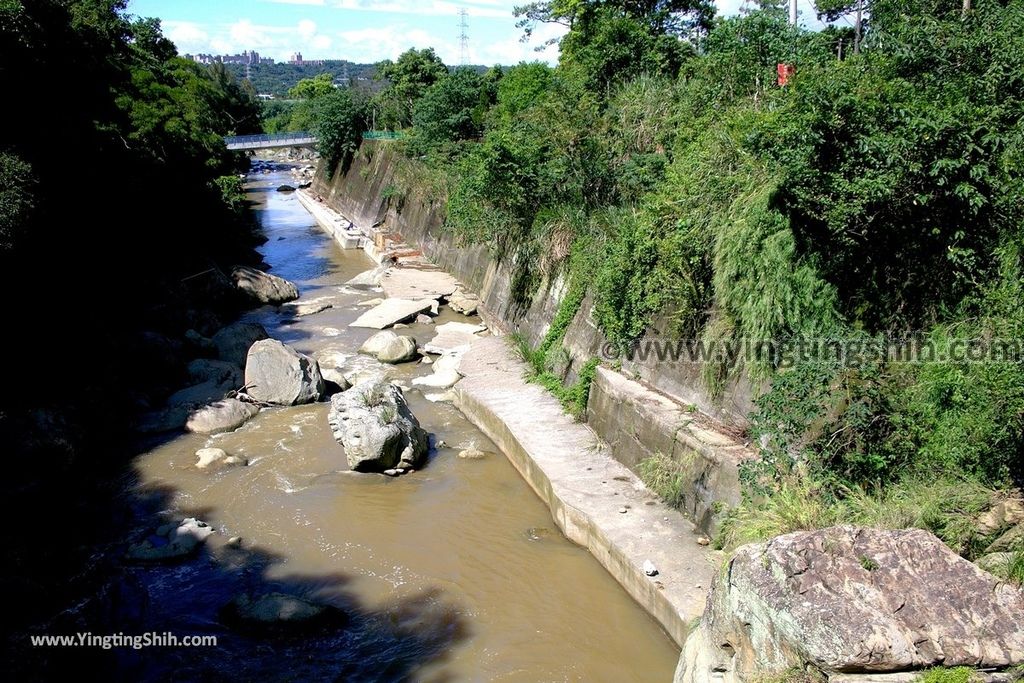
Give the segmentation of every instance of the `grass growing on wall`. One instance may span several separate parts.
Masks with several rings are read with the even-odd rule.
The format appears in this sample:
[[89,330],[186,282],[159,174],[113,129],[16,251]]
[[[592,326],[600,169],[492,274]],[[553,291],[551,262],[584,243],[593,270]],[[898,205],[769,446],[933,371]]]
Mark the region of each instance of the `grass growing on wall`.
[[512,341],[519,356],[528,366],[526,379],[530,382],[539,384],[558,398],[564,410],[577,421],[583,421],[585,418],[590,389],[599,362],[597,358],[590,359],[583,364],[577,374],[577,380],[566,386],[562,377],[545,368],[545,355],[539,353],[539,349],[534,349],[522,335],[512,335]]
[[668,505],[680,510],[685,504],[685,492],[686,484],[684,474],[683,464],[670,456],[659,452],[641,461],[638,466],[638,473],[644,484]]

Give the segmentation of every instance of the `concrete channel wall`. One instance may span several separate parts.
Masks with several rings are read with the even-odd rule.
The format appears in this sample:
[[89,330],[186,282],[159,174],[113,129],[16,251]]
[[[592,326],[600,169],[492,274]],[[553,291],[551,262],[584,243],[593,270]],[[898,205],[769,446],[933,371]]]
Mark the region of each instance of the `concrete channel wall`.
[[[727,387],[721,399],[708,396],[699,381],[699,366],[619,359],[620,372],[599,367],[587,415],[588,425],[573,423],[552,395],[522,380],[525,367],[513,358],[506,342],[498,338],[474,346],[461,371],[467,376],[457,387],[458,407],[501,448],[550,509],[557,524],[570,539],[585,546],[680,645],[692,620],[701,613],[717,555],[700,544],[717,530],[723,510],[740,502],[738,465],[753,454],[735,435],[744,428],[754,392],[742,378]],[[350,167],[329,177],[319,172],[311,189],[315,211],[327,207],[332,213],[317,220],[333,227],[340,213],[365,235],[369,244],[385,239],[414,248],[481,296],[481,314],[494,332],[517,332],[535,345],[542,340],[567,289],[563,276],[545,277],[527,303],[513,297],[514,264],[493,259],[485,245],[461,245],[443,227],[444,206],[438,199],[407,190],[397,199],[398,163],[386,143],[364,143]],[[653,456],[662,456],[676,463],[683,478],[683,516],[655,499],[637,477],[639,463]],[[567,330],[564,345],[571,359],[566,375],[569,380],[587,359],[601,356],[608,343],[591,319],[592,304],[588,296]],[[667,567],[654,582],[641,569],[651,554]],[[580,458],[599,451],[602,459],[582,469],[589,474],[580,473]],[[644,499],[624,512],[605,503],[626,501]],[[642,518],[647,521],[637,527],[626,524]],[[657,323],[649,335],[657,338]]]

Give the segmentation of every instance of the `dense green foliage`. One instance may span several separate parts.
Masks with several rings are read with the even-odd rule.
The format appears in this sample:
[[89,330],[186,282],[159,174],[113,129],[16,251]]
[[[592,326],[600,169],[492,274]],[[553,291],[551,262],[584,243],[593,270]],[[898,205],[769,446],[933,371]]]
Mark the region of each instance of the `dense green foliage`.
[[238,80],[248,77],[258,93],[284,98],[289,96],[289,91],[304,79],[311,79],[324,75],[343,86],[359,89],[372,89],[377,68],[377,64],[361,64],[338,60],[328,60],[320,64],[306,64],[300,65],[284,63],[250,65],[232,64],[224,65]]
[[312,101],[313,121],[311,129],[318,139],[318,149],[328,167],[332,169],[339,164],[346,166],[359,146],[365,126],[364,109],[354,98],[351,91],[346,89],[340,89],[318,97]]
[[[39,362],[6,362],[0,404],[0,438],[9,461],[0,491],[0,514],[32,519],[32,524],[6,535],[3,581],[16,587],[7,631],[26,633],[105,593],[104,583],[119,573],[103,556],[123,532],[129,496],[121,497],[131,470],[125,464],[137,452],[139,415],[163,405],[167,395],[187,382],[185,363],[194,356],[181,340],[190,329],[208,336],[240,310],[225,274],[236,263],[257,263],[253,230],[238,174],[249,167],[246,157],[227,151],[222,136],[259,131],[259,108],[252,91],[220,65],[208,68],[178,57],[156,21],[131,18],[121,0],[0,0],[0,90],[5,96],[0,134],[0,286],[16,300],[5,329],[18,334],[20,352],[60,370],[43,379]],[[100,659],[36,652],[7,638],[5,664],[38,678],[65,679],[84,671],[109,671]],[[55,538],[70,522],[77,527],[74,543],[41,542],[40,538]]]
[[[89,330],[74,342],[89,368],[73,393],[89,397],[97,408],[120,388],[119,401],[125,401],[123,386],[142,383],[118,360],[140,329],[168,329],[183,325],[183,278],[215,266],[227,268],[252,246],[251,230],[242,213],[238,172],[247,166],[245,158],[226,150],[222,136],[259,131],[259,107],[249,86],[236,80],[221,64],[208,68],[177,56],[173,44],[162,36],[158,21],[131,17],[120,0],[10,0],[0,4],[0,82],[3,91],[16,97],[6,106],[0,137],[0,272],[9,291],[23,290],[32,281],[34,297],[63,302],[69,295],[116,300],[116,305],[70,305],[59,315],[66,330]],[[19,383],[28,367],[11,367],[7,379],[11,389],[0,408],[0,416],[11,417],[55,399],[50,386],[36,382]],[[25,331],[52,327],[43,308],[24,307],[19,316]],[[46,357],[68,339],[43,333],[35,343],[37,352]],[[130,412],[108,405],[110,416]]]
[[[969,13],[955,0],[873,0],[858,54],[849,27],[812,32],[787,25],[783,3],[768,1],[741,16],[711,20],[707,3],[552,0],[519,8],[527,32],[543,21],[566,25],[559,65],[521,64],[484,79],[445,73],[427,54],[409,53],[386,101],[394,103],[390,123],[413,128],[407,149],[447,203],[447,228],[467,244],[484,243],[513,269],[514,302],[524,313],[542,283],[570,282],[567,315],[573,315],[585,293],[592,297],[594,319],[608,339],[625,351],[644,336],[780,343],[792,339],[823,338],[867,345],[903,338],[942,352],[966,340],[1022,339],[1022,251],[1024,205],[1024,4],[1018,0],[978,0]],[[786,359],[768,353],[705,364],[704,379],[713,394],[741,375],[763,388],[750,436],[762,445],[763,462],[744,471],[752,511],[787,490],[812,496],[821,510],[842,511],[853,490],[899,508],[885,491],[904,491],[927,474],[997,487],[1024,482],[1024,369],[1019,362],[900,362],[868,355]],[[536,349],[523,349],[539,377],[569,377],[588,359],[566,359],[556,332]],[[796,67],[787,87],[778,87],[776,69],[781,62]],[[834,17],[846,12],[849,4],[821,2],[819,12]]]
[[415,104],[431,86],[448,75],[448,69],[431,48],[421,50],[411,49],[403,54],[395,61],[386,60],[378,65],[376,78],[387,82],[387,86],[373,98],[371,119],[374,129],[395,129],[407,127],[411,124]]

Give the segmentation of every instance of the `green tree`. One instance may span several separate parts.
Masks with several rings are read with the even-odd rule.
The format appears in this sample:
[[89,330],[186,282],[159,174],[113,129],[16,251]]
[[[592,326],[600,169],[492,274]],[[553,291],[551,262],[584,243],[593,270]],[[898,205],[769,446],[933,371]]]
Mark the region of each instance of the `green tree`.
[[491,118],[494,126],[510,124],[524,111],[541,101],[551,86],[555,71],[543,62],[529,62],[523,62],[509,70],[497,85],[496,104],[491,113]]
[[515,7],[514,12],[520,19],[516,26],[524,30],[526,38],[532,35],[538,23],[553,23],[562,25],[572,30],[578,29],[580,22],[585,22],[596,13],[604,13],[608,16],[633,19],[641,23],[651,35],[667,35],[684,36],[694,31],[707,32],[711,28],[716,9],[712,0],[544,0]]
[[434,148],[444,144],[477,137],[482,132],[482,112],[488,108],[491,99],[483,77],[470,69],[460,69],[432,85],[416,103],[413,110],[413,121],[417,144],[425,148]]
[[293,87],[288,92],[289,97],[293,99],[301,99],[310,100],[330,94],[335,90],[333,82],[333,76],[329,73],[324,73],[311,78],[302,79]]
[[377,127],[396,128],[408,127],[412,122],[412,113],[416,102],[430,86],[448,75],[448,69],[431,48],[421,50],[411,49],[399,56],[398,60],[394,62],[387,60],[378,64],[377,79],[388,81],[388,85],[376,96],[371,104],[373,124]]
[[0,152],[0,251],[12,249],[29,218],[29,214],[33,206],[32,190],[35,180],[31,166],[14,155]]
[[325,162],[332,170],[340,164],[345,169],[360,144],[365,127],[365,112],[363,107],[357,103],[348,89],[338,89],[327,95],[316,98],[312,103],[312,131],[317,136],[319,151]]

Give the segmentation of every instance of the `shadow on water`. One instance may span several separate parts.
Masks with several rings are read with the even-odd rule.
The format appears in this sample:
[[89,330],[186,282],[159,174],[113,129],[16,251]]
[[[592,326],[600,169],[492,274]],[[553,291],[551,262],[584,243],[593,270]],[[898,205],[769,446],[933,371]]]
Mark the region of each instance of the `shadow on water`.
[[[325,680],[392,681],[407,680],[422,666],[444,660],[452,647],[469,636],[469,624],[438,588],[428,590],[369,609],[348,587],[351,578],[343,574],[287,575],[270,579],[268,574],[286,564],[287,558],[259,547],[230,547],[218,533],[195,555],[183,561],[138,565],[123,558],[130,543],[144,538],[168,519],[216,517],[215,509],[179,509],[172,518],[163,516],[176,492],[168,487],[122,494],[115,507],[130,508],[136,521],[122,535],[94,548],[90,561],[80,570],[91,577],[67,609],[8,637],[6,667],[15,680],[68,680],[85,672],[112,680],[151,681],[232,680]],[[254,631],[231,620],[225,608],[235,595],[258,596],[277,592],[330,606],[336,617],[307,628],[293,626]],[[31,635],[118,634],[168,633],[181,637],[188,635],[217,636],[216,647],[111,647],[32,647]],[[110,524],[112,519],[79,517],[76,525]]]
[[[92,443],[71,462],[58,462],[62,452],[12,464],[0,501],[0,513],[8,524],[0,586],[7,598],[2,641],[4,666],[10,680],[69,680],[84,677],[129,681],[310,680],[398,681],[413,678],[423,666],[444,661],[454,646],[470,637],[470,626],[452,601],[437,587],[371,607],[350,589],[351,577],[341,574],[286,574],[288,558],[257,546],[230,547],[218,533],[196,554],[178,562],[139,565],[124,558],[129,544],[147,537],[162,523],[191,516],[215,520],[217,509],[184,509],[174,503],[178,490],[169,486],[139,488],[139,476],[129,464],[131,459],[179,436],[173,433],[136,442],[130,418],[111,419],[105,443]],[[228,618],[224,608],[236,595],[260,596],[270,593],[283,593],[333,607],[342,618],[326,621],[311,629],[260,631],[242,628]],[[307,223],[285,221],[264,248],[264,257],[274,263],[273,274],[302,282],[335,274],[338,268],[312,241],[291,238],[318,230]],[[217,647],[45,647],[32,645],[31,636],[89,634],[97,636],[170,632],[180,637],[198,635],[217,636]],[[266,307],[245,315],[243,319],[280,319],[281,309]],[[309,335],[297,329],[290,332],[293,339]]]

